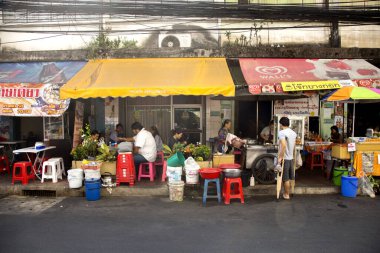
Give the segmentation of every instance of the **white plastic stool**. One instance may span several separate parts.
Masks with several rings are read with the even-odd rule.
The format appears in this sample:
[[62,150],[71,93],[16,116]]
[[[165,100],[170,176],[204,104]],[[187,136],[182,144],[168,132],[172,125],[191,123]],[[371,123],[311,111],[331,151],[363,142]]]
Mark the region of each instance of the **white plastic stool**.
[[59,168],[60,172],[58,174],[58,178],[62,179],[62,174],[66,176],[66,174],[64,166],[64,162],[62,157],[54,157],[52,158],[51,158],[47,161],[59,161]]
[[53,183],[57,183],[58,181],[58,176],[59,168],[60,164],[59,161],[45,161],[43,164],[42,168],[42,172],[41,183],[44,183],[44,179],[52,179]]

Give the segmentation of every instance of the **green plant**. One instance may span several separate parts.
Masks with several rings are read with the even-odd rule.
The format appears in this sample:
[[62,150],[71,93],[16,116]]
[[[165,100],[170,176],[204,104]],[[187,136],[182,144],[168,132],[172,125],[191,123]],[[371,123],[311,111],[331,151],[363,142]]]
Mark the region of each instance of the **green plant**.
[[116,151],[114,150],[110,150],[110,149],[104,142],[103,145],[102,143],[98,149],[97,149],[99,153],[96,157],[97,162],[98,161],[107,162],[111,162],[116,160]]
[[83,147],[81,146],[83,145],[78,145],[77,147],[72,150],[70,154],[72,155],[74,161],[80,161],[84,159],[87,159],[87,156],[85,151]]
[[88,52],[88,57],[91,58],[106,58],[110,56],[112,50],[121,49],[121,48],[130,49],[136,49],[137,47],[137,43],[135,40],[131,40],[121,39],[122,38],[118,37],[115,39],[110,39],[108,36],[109,32],[110,34],[110,29],[107,29],[103,30],[87,44],[86,48]]
[[204,161],[209,159],[211,153],[211,149],[205,145],[198,145],[190,144],[185,147],[184,152],[191,156],[197,161]]
[[204,161],[208,160],[211,154],[211,150],[208,146],[204,145],[200,145],[196,146],[194,151],[193,154],[195,158],[196,161]]
[[81,136],[83,140],[81,144],[80,144],[71,151],[71,155],[72,155],[74,160],[77,161],[84,160],[82,159],[94,158],[97,156],[98,152],[98,148],[99,142],[91,137],[91,130],[89,124],[86,124],[84,128],[80,130]]
[[178,152],[182,152],[183,153],[185,149],[185,145],[181,143],[174,143],[172,150],[168,145],[164,144],[163,143],[163,148],[164,158],[166,158],[166,159],[170,157],[176,153]]

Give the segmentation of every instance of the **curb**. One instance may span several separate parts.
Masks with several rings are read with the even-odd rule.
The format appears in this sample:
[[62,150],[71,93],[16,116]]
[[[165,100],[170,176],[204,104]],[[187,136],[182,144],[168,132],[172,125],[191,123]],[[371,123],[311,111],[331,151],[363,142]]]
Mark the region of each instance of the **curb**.
[[[24,195],[43,194],[43,192],[55,192],[55,197],[85,197],[85,187],[74,189],[69,188],[68,185],[58,185],[48,184],[50,185],[40,184],[23,185],[17,184],[19,185],[9,185],[11,186],[0,185],[0,195]],[[101,193],[102,197],[142,196],[169,196],[169,190],[167,184],[141,187],[135,186],[132,187],[126,186],[109,188],[101,188]],[[294,194],[305,194],[309,195],[316,194],[336,194],[340,193],[340,187],[332,186],[317,187],[299,186],[295,188]],[[243,188],[243,192],[245,196],[268,195],[276,195],[276,185],[255,185],[257,186]],[[185,185],[185,196],[202,197],[203,189],[200,185]],[[214,189],[210,189],[210,193],[213,194]]]

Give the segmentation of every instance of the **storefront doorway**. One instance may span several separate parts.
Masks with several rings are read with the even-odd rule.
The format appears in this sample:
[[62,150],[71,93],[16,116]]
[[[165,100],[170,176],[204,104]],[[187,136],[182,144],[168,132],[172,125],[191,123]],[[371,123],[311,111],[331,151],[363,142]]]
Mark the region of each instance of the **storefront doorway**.
[[[267,126],[272,118],[272,101],[261,101],[257,102],[255,101],[238,101],[236,109],[238,117],[237,118],[235,133],[240,137],[244,138],[257,139],[262,129]],[[257,108],[257,103],[258,105],[258,111]],[[258,112],[258,117],[256,116]]]

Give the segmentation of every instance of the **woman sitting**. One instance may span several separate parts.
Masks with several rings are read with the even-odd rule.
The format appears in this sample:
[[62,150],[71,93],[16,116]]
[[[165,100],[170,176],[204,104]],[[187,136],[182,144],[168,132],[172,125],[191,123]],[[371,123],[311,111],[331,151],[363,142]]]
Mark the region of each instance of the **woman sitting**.
[[183,133],[181,129],[176,128],[176,129],[171,130],[171,136],[169,138],[168,142],[168,146],[172,149],[174,145],[174,144],[179,143],[187,143],[182,141]]
[[163,143],[158,131],[158,130],[156,126],[151,126],[150,128],[150,132],[151,132],[154,138],[155,139],[157,152],[159,152],[163,151]]

